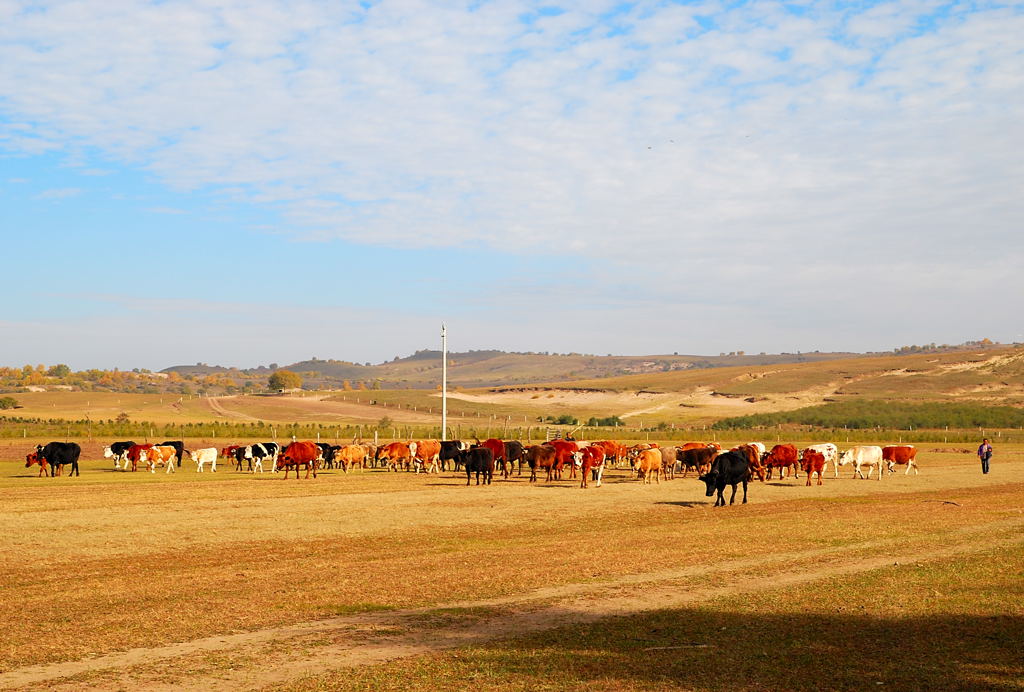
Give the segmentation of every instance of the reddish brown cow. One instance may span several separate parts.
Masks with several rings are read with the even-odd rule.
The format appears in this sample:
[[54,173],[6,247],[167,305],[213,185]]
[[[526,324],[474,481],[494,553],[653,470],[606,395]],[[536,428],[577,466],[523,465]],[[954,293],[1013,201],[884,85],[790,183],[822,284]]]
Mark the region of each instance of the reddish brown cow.
[[220,451],[221,456],[226,459],[233,460],[236,465],[236,470],[241,471],[242,461],[243,460],[236,458],[236,450],[243,446],[239,445],[229,445],[222,448]]
[[605,453],[604,448],[595,444],[584,448],[580,453],[582,454],[581,475],[581,488],[588,488],[588,478],[593,472],[596,486],[600,488],[605,462]]
[[600,441],[593,443],[593,446],[597,446],[602,448],[605,454],[606,461],[613,463],[617,467],[625,457],[626,453],[626,447],[619,442],[608,440],[606,441]]
[[826,464],[825,456],[822,452],[811,449],[805,449],[802,454],[801,463],[801,467],[805,472],[807,477],[806,486],[812,486],[811,479],[814,473],[818,473],[818,478],[817,485],[823,485],[822,477]]
[[713,448],[717,451],[721,451],[722,448],[720,444],[716,442],[688,442],[680,446],[679,449],[683,451],[693,449]]
[[313,479],[317,477],[317,462],[321,454],[321,449],[316,443],[308,441],[290,443],[279,456],[277,462],[277,469],[284,468],[285,472],[284,480],[288,478],[288,471],[294,467],[297,480],[299,476],[299,469],[304,466],[307,472],[305,476],[307,480],[312,472]]
[[545,469],[547,473],[546,482],[551,482],[553,469],[556,462],[556,450],[548,444],[531,446],[526,450],[527,462],[531,471],[529,482],[533,482],[537,480],[537,468]]
[[768,471],[767,477],[770,481],[774,469],[779,469],[779,478],[783,479],[783,469],[787,470],[792,469],[795,478],[800,478],[797,471],[798,467],[799,452],[794,444],[779,444],[774,446],[767,454],[764,459],[764,463],[767,467]]
[[555,451],[555,461],[553,469],[556,479],[561,479],[564,466],[568,463],[570,470],[570,478],[575,478],[576,470],[574,454],[578,451],[578,446],[576,442],[558,439],[554,439],[544,444],[552,447]]
[[133,472],[137,471],[137,466],[143,451],[151,449],[154,445],[150,444],[143,444],[141,445],[134,445],[127,450],[126,454],[127,458],[131,463]]
[[677,454],[677,460],[682,466],[684,479],[691,469],[700,475],[709,472],[713,461],[717,455],[717,451],[712,447],[691,448],[684,450],[680,450]]
[[730,450],[741,454],[747,459],[748,465],[748,480],[752,480],[753,476],[756,474],[759,480],[763,482],[766,477],[766,464],[762,461],[760,451],[753,445],[749,444],[745,444],[733,448]]
[[32,452],[26,456],[26,461],[25,468],[29,468],[35,464],[39,464],[40,468],[39,473],[36,477],[45,476],[50,476],[50,467],[48,462],[44,456],[38,452]]
[[503,471],[503,478],[511,474],[506,473],[505,454],[505,446],[502,440],[495,438],[490,438],[478,444],[480,446],[491,450],[495,466],[496,467],[500,464]]
[[384,463],[386,460],[390,469],[397,472],[403,465],[406,471],[410,470],[412,459],[411,451],[409,447],[406,443],[398,442],[394,442],[379,446],[377,450],[377,459]]
[[439,457],[441,449],[441,443],[437,440],[430,439],[426,440],[417,440],[414,464],[417,474],[421,467],[426,473],[439,471]]
[[889,472],[892,473],[895,465],[907,465],[906,476],[913,467],[915,474],[919,474],[916,459],[917,449],[911,445],[890,445],[882,448],[882,453],[883,461],[888,463]]

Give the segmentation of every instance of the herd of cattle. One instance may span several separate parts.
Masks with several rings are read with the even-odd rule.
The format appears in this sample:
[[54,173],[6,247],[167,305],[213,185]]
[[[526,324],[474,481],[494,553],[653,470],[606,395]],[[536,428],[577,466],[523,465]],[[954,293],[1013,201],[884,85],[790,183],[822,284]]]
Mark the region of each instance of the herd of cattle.
[[[778,444],[769,449],[761,442],[752,442],[724,451],[718,443],[692,442],[679,445],[637,444],[630,447],[615,441],[584,442],[556,439],[535,446],[492,438],[473,444],[461,441],[418,440],[380,444],[356,444],[336,445],[299,441],[284,446],[271,442],[187,451],[182,441],[168,441],[158,444],[138,444],[133,441],[116,442],[104,448],[104,457],[113,460],[115,470],[136,471],[141,463],[152,473],[161,465],[171,474],[188,454],[200,473],[208,463],[215,473],[218,459],[228,459],[238,471],[263,472],[265,462],[271,472],[294,470],[297,479],[301,468],[315,478],[319,469],[387,468],[393,471],[435,472],[465,469],[469,486],[475,473],[477,485],[490,483],[496,470],[506,478],[523,472],[524,462],[530,472],[530,483],[537,480],[539,471],[545,471],[547,481],[580,477],[580,487],[589,487],[588,478],[600,487],[605,466],[629,466],[634,477],[647,483],[673,479],[678,472],[685,478],[692,470],[706,485],[708,497],[717,492],[716,506],[724,504],[724,487],[732,486],[731,505],[742,482],[745,504],[748,481],[799,476],[802,469],[809,487],[815,474],[819,486],[830,463],[837,479],[840,467],[852,463],[855,477],[868,478],[877,470],[877,478],[901,464],[918,473],[915,448],[911,445],[855,446],[841,453],[833,443],[814,444],[800,451],[794,444]],[[78,463],[81,450],[77,443],[52,442],[26,455],[26,468],[38,463],[41,475],[61,476],[64,466],[70,466],[69,475],[80,475]]]

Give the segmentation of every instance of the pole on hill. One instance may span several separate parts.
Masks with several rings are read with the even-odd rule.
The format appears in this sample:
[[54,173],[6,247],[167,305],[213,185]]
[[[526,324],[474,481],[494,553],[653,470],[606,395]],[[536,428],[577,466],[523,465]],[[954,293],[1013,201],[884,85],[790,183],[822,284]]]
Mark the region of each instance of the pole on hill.
[[446,326],[443,322],[441,328],[442,352],[442,420],[441,441],[447,440],[447,355],[446,332]]

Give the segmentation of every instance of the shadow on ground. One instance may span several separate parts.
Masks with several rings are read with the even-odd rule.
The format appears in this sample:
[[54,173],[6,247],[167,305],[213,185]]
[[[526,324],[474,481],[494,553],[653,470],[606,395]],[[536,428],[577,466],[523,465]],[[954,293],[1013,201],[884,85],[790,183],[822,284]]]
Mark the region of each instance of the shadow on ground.
[[857,613],[772,615],[680,609],[605,620],[595,624],[564,627],[517,639],[304,680],[290,689],[462,689],[456,681],[473,680],[473,689],[644,690],[1021,690],[1024,683],[1024,660],[1019,643],[1024,640],[1024,618],[1013,616],[880,618]]

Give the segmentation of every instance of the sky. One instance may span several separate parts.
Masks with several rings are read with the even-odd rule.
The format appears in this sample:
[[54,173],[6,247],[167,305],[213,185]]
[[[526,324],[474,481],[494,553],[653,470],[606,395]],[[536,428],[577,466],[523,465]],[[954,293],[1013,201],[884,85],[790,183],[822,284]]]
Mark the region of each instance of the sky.
[[0,239],[6,249],[0,315],[0,365],[67,363],[74,368],[150,368],[200,362],[246,367],[316,358],[375,363],[440,345],[440,323],[447,323],[449,348],[625,354],[885,350],[908,344],[1024,339],[1024,4],[977,2],[522,2],[174,0],[0,1]]

